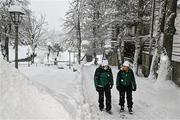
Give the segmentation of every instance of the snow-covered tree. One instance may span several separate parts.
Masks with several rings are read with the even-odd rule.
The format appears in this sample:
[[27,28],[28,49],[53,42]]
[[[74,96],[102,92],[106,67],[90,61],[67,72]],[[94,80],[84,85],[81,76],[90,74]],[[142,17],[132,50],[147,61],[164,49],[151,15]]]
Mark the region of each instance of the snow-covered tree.
[[[45,35],[47,32],[46,27],[47,23],[46,20],[45,15],[41,15],[40,18],[35,17],[35,16],[30,13],[27,13],[26,18],[26,19],[23,24],[23,30],[21,35],[22,35],[24,39],[23,43],[28,44],[26,45],[30,45],[30,48],[31,46],[33,56],[36,54],[35,53],[37,46],[41,45],[44,41],[45,44],[46,37]],[[32,62],[33,64],[34,62],[34,57],[33,57]]]
[[[86,41],[87,39],[90,43],[90,47],[91,46],[88,51],[90,51],[92,55],[93,52],[93,54],[95,59],[98,52],[101,52],[101,55],[104,51],[104,47],[106,42],[109,38],[109,33],[108,29],[110,25],[110,21],[111,17],[109,14],[110,10],[112,10],[110,5],[111,5],[112,1],[108,0],[90,0],[86,2],[86,6],[87,8],[85,12],[85,23],[83,27],[85,29],[82,31],[86,32],[84,34]],[[97,64],[96,62],[95,60],[95,64]]]
[[82,29],[83,13],[85,5],[85,0],[73,0],[71,3],[71,5],[69,11],[66,13],[66,17],[64,25],[66,33],[66,38],[67,42],[71,48],[72,47],[74,49],[78,50],[78,61],[80,65],[81,59],[81,50],[82,46],[81,48],[82,40],[82,32],[81,28]]
[[[115,3],[115,8],[116,8],[114,13],[111,13],[115,16],[113,20],[116,31],[117,36],[116,36],[118,41],[117,42],[119,43],[118,48],[119,49],[118,52],[122,52],[120,43],[122,42],[118,40],[120,40],[124,39],[123,37],[128,35],[129,34],[128,31],[125,34],[124,32],[127,28],[128,30],[131,25],[135,27],[135,35],[133,39],[134,39],[136,48],[135,50],[134,61],[134,70],[137,74],[138,64],[138,60],[140,55],[142,51],[143,43],[142,36],[146,36],[144,35],[148,34],[148,28],[145,28],[145,25],[148,25],[150,22],[151,4],[151,0],[117,0]],[[123,60],[118,60],[122,62],[117,63],[120,65],[121,65]],[[121,53],[119,53],[119,55],[124,55]],[[123,58],[121,57],[119,56],[119,58]]]
[[[162,73],[166,75],[166,79],[171,79],[172,75],[172,70],[171,65],[172,59],[172,55],[173,37],[174,35],[176,30],[174,24],[175,24],[176,12],[177,4],[177,0],[161,0],[161,5],[159,15],[159,22],[156,39],[156,48],[155,53],[153,57],[151,68],[151,75],[154,75],[154,72],[158,70],[159,68],[158,64],[161,63],[162,63],[160,58],[162,55],[167,56],[167,60],[166,58],[168,64],[166,64],[168,69],[170,70],[167,70],[167,73]],[[162,67],[162,65],[159,66]],[[161,76],[161,74],[158,75]]]

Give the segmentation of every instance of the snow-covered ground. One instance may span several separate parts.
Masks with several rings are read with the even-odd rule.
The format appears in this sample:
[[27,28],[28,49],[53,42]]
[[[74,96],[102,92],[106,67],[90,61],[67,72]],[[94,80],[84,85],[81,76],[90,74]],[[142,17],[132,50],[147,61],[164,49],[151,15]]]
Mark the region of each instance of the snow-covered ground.
[[[112,109],[113,115],[110,115],[98,112],[97,94],[94,88],[93,83],[93,76],[95,68],[94,66],[84,66],[82,71],[84,84],[84,90],[86,95],[86,99],[89,104],[90,104],[93,118],[96,119],[111,120],[115,120],[120,118],[133,119],[138,120],[136,119],[147,120],[176,120],[180,119],[180,115],[179,113],[180,109],[178,106],[180,103],[180,89],[174,85],[175,84],[170,81],[166,81],[156,82],[152,80],[141,78],[136,77],[137,85],[137,91],[133,93],[134,103],[134,115],[129,115],[126,111],[126,116],[125,117],[120,114],[119,111],[118,101],[119,97],[118,93],[115,87],[113,88],[112,93],[112,104],[113,108]],[[116,68],[113,68],[114,77],[116,78],[117,72],[118,72]]]
[[49,89],[51,95],[53,95],[55,99],[61,103],[72,118],[76,120],[82,119],[83,120],[88,120],[89,116],[89,112],[87,108],[85,101],[84,103],[84,98],[82,92],[82,87],[80,75],[80,71],[74,72],[73,72],[72,68],[70,71],[67,65],[66,67],[64,64],[64,69],[58,69],[58,67],[56,66],[50,66],[50,67],[42,65],[36,67],[36,66],[29,67],[23,66],[20,67],[20,71],[21,71],[33,81],[38,83]]
[[64,108],[65,107],[61,104],[56,100],[55,100],[53,96],[49,94],[49,90],[44,87],[30,80],[25,76],[14,68],[13,68],[7,63],[0,58],[0,120],[4,120],[8,119],[13,120],[20,120],[31,119],[35,120],[40,119],[59,120],[71,120],[72,118]]
[[[156,82],[152,80],[141,78],[136,77],[138,87],[137,91],[133,93],[134,101],[134,114],[132,115],[128,114],[128,112],[125,112],[125,116],[119,113],[119,108],[118,104],[119,98],[118,92],[114,87],[112,90],[112,110],[113,114],[111,115],[104,112],[103,113],[98,110],[97,93],[95,90],[93,80],[94,72],[97,67],[92,65],[90,66],[83,66],[78,68],[78,72],[74,73],[66,68],[63,70],[58,69],[54,66],[48,67],[41,66],[37,67],[32,67],[28,68],[22,66],[20,70],[29,77],[32,81],[37,82],[50,89],[53,94],[58,101],[63,104],[63,105],[70,115],[74,116],[76,120],[82,119],[91,120],[117,120],[121,118],[125,119],[129,119],[154,120],[171,120],[180,119],[180,113],[179,115],[180,108],[176,106],[180,105],[180,89],[174,85],[174,83],[167,81]],[[114,80],[118,71],[116,68],[113,68]]]
[[[127,109],[125,113],[121,113],[120,115],[118,103],[119,99],[119,94],[114,85],[112,92],[112,115],[110,115],[105,112],[99,112],[98,107],[97,93],[94,87],[93,78],[96,67],[90,63],[80,66],[75,66],[78,70],[77,72],[73,72],[68,66],[64,64],[64,69],[60,69],[56,66],[46,66],[42,64],[38,64],[37,66],[33,65],[29,67],[25,64],[20,63],[19,67],[19,71],[15,70],[12,66],[1,60],[0,78],[1,82],[0,84],[1,88],[0,101],[0,119],[39,119],[72,120],[70,119],[79,120],[117,120],[121,119],[146,120],[176,120],[180,119],[180,107],[178,107],[180,103],[180,90],[173,82],[160,80],[160,81],[136,77],[137,85],[137,91],[133,93],[134,109],[134,114],[132,115],[128,114]],[[112,67],[113,72],[114,76],[114,84],[116,77],[118,71],[116,67]]]

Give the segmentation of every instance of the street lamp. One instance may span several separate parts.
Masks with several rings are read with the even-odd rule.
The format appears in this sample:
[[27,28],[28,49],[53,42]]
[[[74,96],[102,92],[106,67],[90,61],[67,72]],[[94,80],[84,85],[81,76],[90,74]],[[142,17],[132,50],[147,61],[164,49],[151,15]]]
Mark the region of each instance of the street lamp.
[[50,53],[53,46],[54,45],[50,42],[47,42],[48,52],[47,56],[48,64],[50,62],[49,57],[50,57]]
[[10,7],[8,11],[9,11],[11,19],[15,26],[15,68],[19,69],[18,68],[18,27],[19,25],[22,21],[24,13],[22,8],[20,6],[16,6],[14,5]]
[[69,55],[69,69],[71,69],[71,52],[73,51],[69,50],[68,49]]

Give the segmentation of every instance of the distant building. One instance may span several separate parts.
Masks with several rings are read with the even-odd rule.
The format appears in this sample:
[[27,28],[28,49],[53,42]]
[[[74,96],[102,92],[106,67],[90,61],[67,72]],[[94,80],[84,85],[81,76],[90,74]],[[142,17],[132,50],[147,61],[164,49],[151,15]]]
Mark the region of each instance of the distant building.
[[[123,31],[118,25],[114,25],[112,28],[112,34],[111,45],[114,53],[111,53],[111,57],[112,56],[110,61],[113,61],[113,65],[117,65],[117,60],[118,56],[117,52],[118,52],[117,50],[119,45],[118,37],[120,37],[119,39],[122,39],[124,42],[124,51],[123,58],[126,60],[130,60],[128,61],[132,62],[134,61],[135,45],[136,36],[137,28],[138,23],[135,21],[127,21],[124,25],[125,30],[122,36],[117,36]],[[149,33],[149,27],[150,25],[146,23],[146,24],[142,25],[145,26],[142,28],[144,28],[142,36],[143,35],[148,35]],[[142,62],[142,57],[140,54],[138,62],[141,64]]]

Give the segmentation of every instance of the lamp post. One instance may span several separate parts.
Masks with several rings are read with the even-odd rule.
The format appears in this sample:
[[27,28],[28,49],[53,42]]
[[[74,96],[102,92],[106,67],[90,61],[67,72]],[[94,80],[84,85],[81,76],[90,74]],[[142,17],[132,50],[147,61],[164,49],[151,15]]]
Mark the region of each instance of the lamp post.
[[50,62],[49,58],[50,56],[51,50],[53,46],[54,45],[50,42],[47,42],[48,51],[47,55],[47,59],[48,63]]
[[69,69],[71,69],[71,52],[73,51],[69,50],[68,49],[69,55]]
[[19,25],[22,21],[24,13],[23,14],[23,10],[20,6],[16,6],[14,5],[10,7],[8,11],[9,11],[11,19],[15,26],[15,68],[19,69],[18,68],[18,27]]

